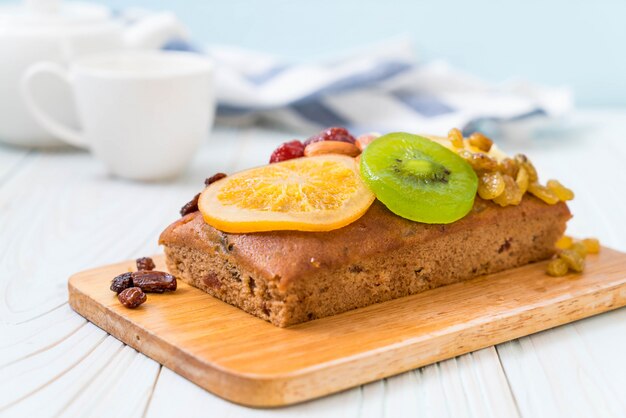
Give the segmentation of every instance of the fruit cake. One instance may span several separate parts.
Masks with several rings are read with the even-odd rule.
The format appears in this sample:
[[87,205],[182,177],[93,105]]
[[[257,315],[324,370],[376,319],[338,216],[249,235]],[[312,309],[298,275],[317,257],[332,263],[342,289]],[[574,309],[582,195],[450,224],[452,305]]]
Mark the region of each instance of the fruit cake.
[[332,315],[549,258],[555,253],[555,243],[564,233],[570,213],[565,201],[574,195],[557,181],[540,186],[535,168],[525,156],[507,157],[480,133],[464,139],[456,129],[446,139],[399,133],[354,138],[342,128],[333,128],[305,141],[290,141],[271,155],[271,164],[208,181],[205,190],[183,208],[183,217],[169,226],[161,235],[169,271],[180,279],[232,305],[281,327]]

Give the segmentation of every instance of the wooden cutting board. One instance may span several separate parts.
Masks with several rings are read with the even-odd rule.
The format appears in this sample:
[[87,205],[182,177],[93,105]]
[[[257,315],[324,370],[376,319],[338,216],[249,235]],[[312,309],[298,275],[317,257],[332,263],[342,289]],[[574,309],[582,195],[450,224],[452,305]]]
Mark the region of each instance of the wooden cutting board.
[[[112,277],[134,268],[134,260],[78,273],[69,279],[69,301],[74,310],[122,341],[204,388],[228,400],[249,406],[264,407],[286,405],[318,397],[563,324],[626,305],[626,254],[604,248],[599,255],[588,256],[585,274],[554,278],[545,275],[545,262],[519,268],[329,317],[282,329],[243,312],[179,281],[179,290],[169,294],[149,294],[147,302],[135,310],[125,309],[108,288]],[[158,269],[164,269],[163,257],[155,257]]]

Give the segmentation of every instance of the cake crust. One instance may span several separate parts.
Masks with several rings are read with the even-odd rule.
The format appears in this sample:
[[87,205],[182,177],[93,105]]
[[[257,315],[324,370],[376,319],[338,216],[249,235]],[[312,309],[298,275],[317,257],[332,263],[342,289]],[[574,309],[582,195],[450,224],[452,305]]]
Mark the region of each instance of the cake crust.
[[548,258],[553,254],[555,241],[564,233],[566,222],[571,216],[566,203],[548,205],[533,196],[525,195],[520,205],[503,207],[477,197],[472,211],[463,219],[447,225],[432,225],[414,222],[395,215],[377,200],[364,216],[346,227],[327,232],[278,231],[246,234],[232,234],[219,231],[205,223],[199,212],[192,213],[171,224],[161,235],[160,242],[164,247],[169,271],[180,279],[248,312],[282,327],[421,292],[433,288],[504,270]]

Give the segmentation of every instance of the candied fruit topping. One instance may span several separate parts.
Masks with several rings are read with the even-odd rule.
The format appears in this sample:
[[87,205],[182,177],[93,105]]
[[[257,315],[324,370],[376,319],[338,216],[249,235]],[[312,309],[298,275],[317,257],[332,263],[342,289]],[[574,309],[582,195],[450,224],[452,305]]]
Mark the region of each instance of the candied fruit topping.
[[517,174],[516,179],[516,183],[518,186],[522,195],[528,190],[529,181],[529,177],[528,172],[525,167],[520,167]]
[[498,171],[504,174],[511,176],[512,178],[516,178],[519,168],[519,166],[516,160],[507,157],[500,162],[498,166]]
[[458,154],[468,162],[476,172],[495,171],[498,167],[497,161],[493,158],[484,153],[473,153],[464,149],[458,150]]
[[[600,244],[598,240],[593,238],[584,239],[579,241],[575,241],[570,237],[565,235],[556,242],[555,246],[559,251],[556,258],[551,261],[547,266],[546,273],[552,276],[562,276],[566,274],[568,269],[575,272],[583,272],[585,265],[585,257],[589,254],[597,254],[600,250]],[[566,267],[565,273],[561,274],[563,268],[556,263],[565,263]]]
[[555,245],[557,249],[568,249],[572,246],[573,242],[573,240],[570,236],[564,235],[557,241]]
[[464,147],[463,136],[461,131],[457,128],[452,128],[448,133],[448,138],[454,147],[458,148],[462,148]]
[[468,140],[470,145],[475,147],[485,152],[489,152],[493,144],[493,141],[481,133],[479,132],[475,132],[470,135]]
[[581,242],[574,242],[570,248],[568,248],[578,253],[583,257],[587,257],[585,256],[589,253],[588,252],[585,245]]
[[528,186],[528,192],[529,192],[546,203],[551,204],[556,204],[559,200],[558,196],[551,190],[544,186],[543,186],[536,182],[531,182]]
[[346,142],[354,144],[356,140],[348,131],[348,130],[342,127],[330,127],[319,133],[307,139],[304,143],[305,147],[312,143],[323,141],[337,141]]
[[569,267],[568,263],[563,260],[564,259],[559,258],[555,258],[550,261],[547,266],[547,270],[546,271],[548,275],[555,277],[559,277],[564,276],[568,273]]
[[490,173],[484,173],[479,179],[478,193],[480,197],[486,200],[491,200],[499,196],[504,192],[505,188],[505,182],[503,177],[501,173],[497,172]]
[[505,186],[504,192],[492,200],[502,207],[510,205],[516,205],[520,203],[522,198],[522,193],[517,184],[513,178],[507,175],[503,175]]
[[269,163],[274,163],[288,160],[296,158],[303,157],[304,153],[305,146],[301,141],[297,140],[286,142],[281,145],[276,149],[275,149],[271,155]]
[[559,251],[558,257],[567,263],[568,267],[573,271],[579,273],[583,271],[585,264],[585,260],[583,256],[577,252],[571,249],[568,249]]
[[598,239],[592,238],[588,238],[582,240],[583,245],[586,247],[588,255],[589,254],[598,254],[600,251],[600,244]]
[[[525,154],[517,154],[512,158],[506,156],[493,142],[490,138],[479,132],[472,133],[468,138],[464,138],[461,130],[452,127],[446,137],[436,136],[428,136],[431,140],[455,152],[469,163],[478,178],[477,194],[484,200],[490,200],[501,206],[516,205],[520,204],[525,194],[529,193],[546,203],[551,205],[574,199],[574,193],[556,180],[550,180],[546,183],[540,184],[536,168]],[[272,153],[270,164],[291,159],[329,153],[345,154],[355,158],[355,162],[360,166],[361,160],[360,154],[379,134],[365,134],[356,138],[344,127],[330,127],[304,141],[294,140],[283,144]]]
[[524,167],[528,173],[530,182],[538,182],[538,177],[537,172],[534,166],[527,157],[526,155],[522,154],[517,154],[515,157],[519,167]]
[[574,195],[573,191],[562,185],[559,181],[552,179],[547,182],[547,187],[557,196],[559,200],[564,201],[568,201],[573,199]]

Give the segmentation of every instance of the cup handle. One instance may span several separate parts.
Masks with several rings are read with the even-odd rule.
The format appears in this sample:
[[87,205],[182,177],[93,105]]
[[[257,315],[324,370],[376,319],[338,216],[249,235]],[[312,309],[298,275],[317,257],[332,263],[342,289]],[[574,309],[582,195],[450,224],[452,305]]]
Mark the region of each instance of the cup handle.
[[82,133],[78,130],[67,126],[51,117],[48,113],[44,111],[36,101],[33,94],[33,81],[37,76],[45,73],[54,75],[62,80],[71,88],[71,81],[69,72],[61,65],[53,62],[39,62],[29,67],[22,76],[20,82],[20,90],[23,101],[33,117],[41,126],[60,139],[72,145],[82,148],[88,148],[88,145]]

